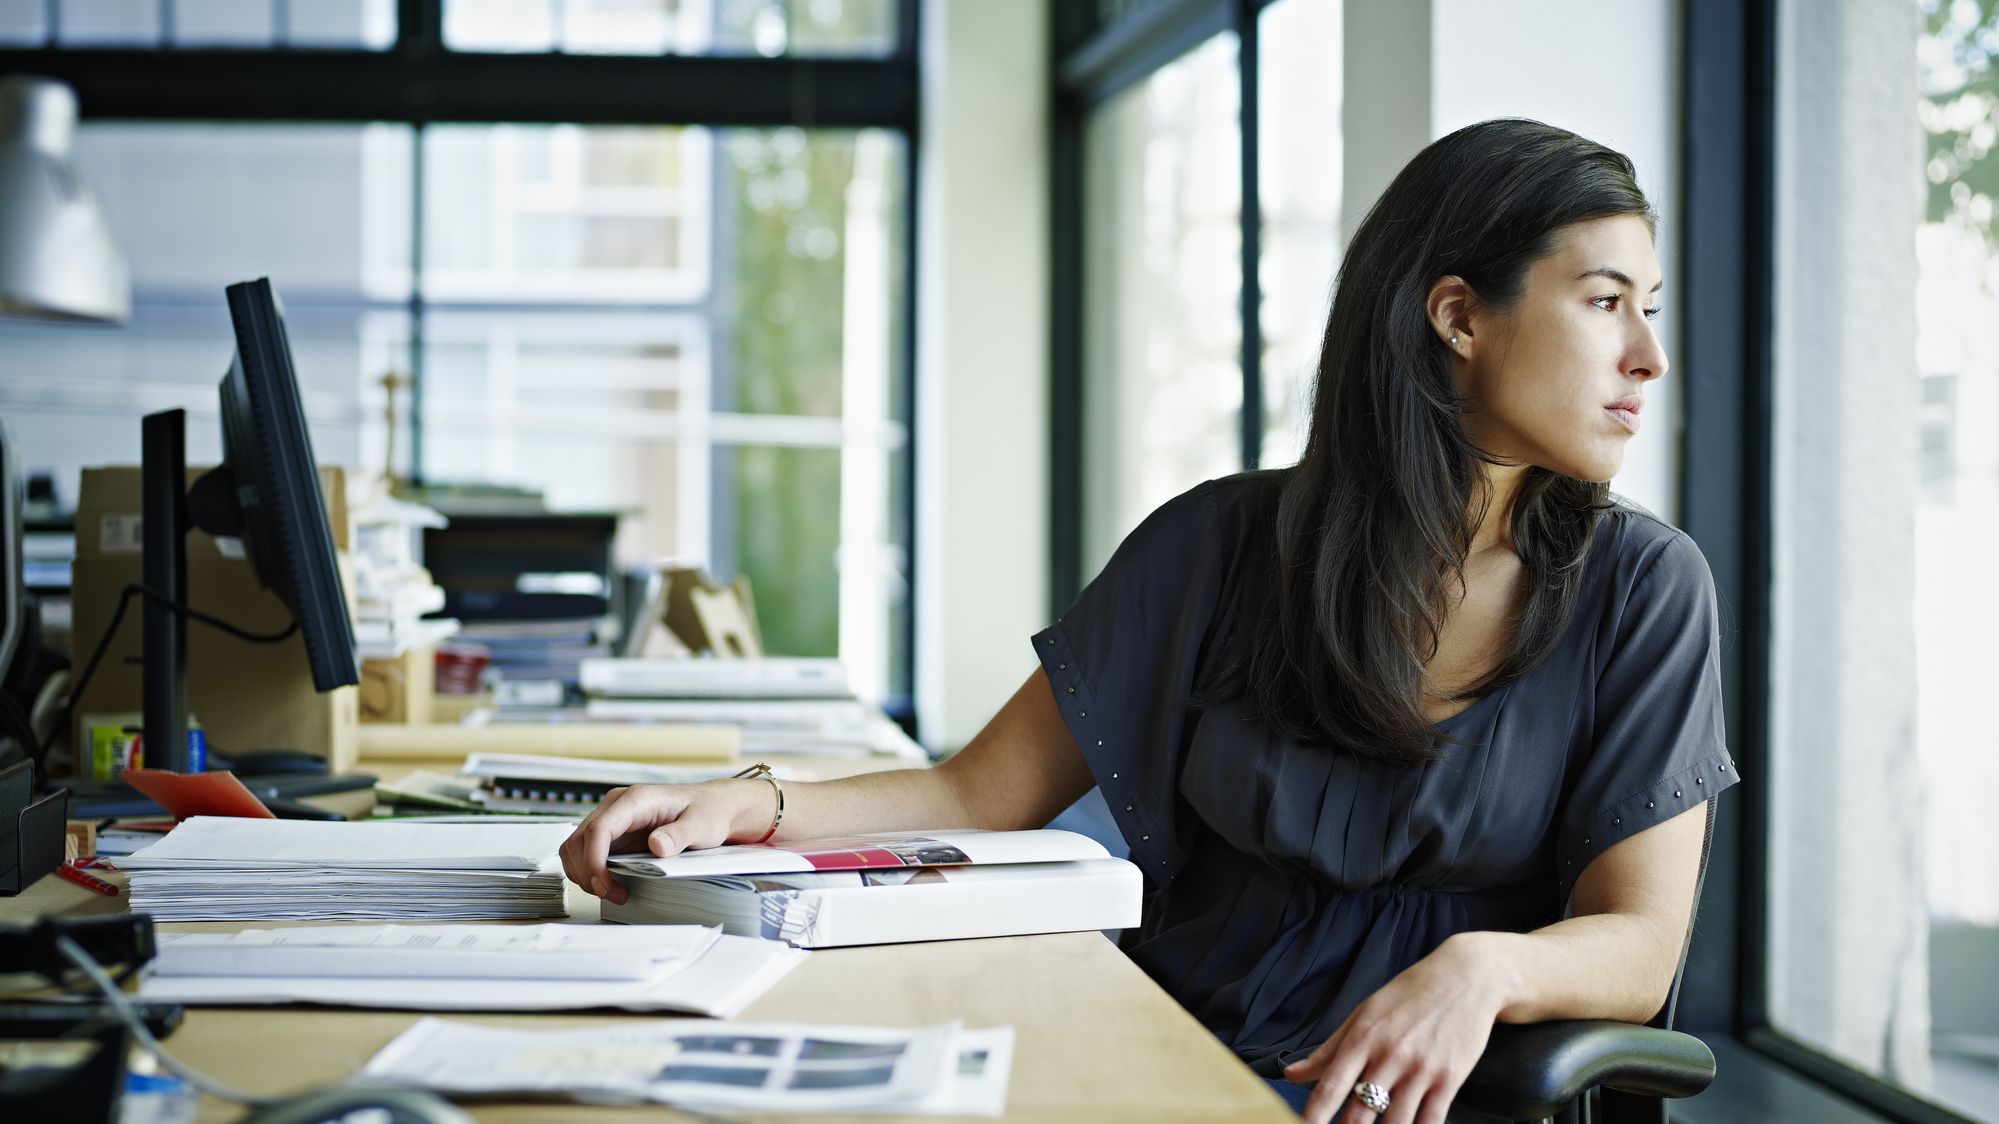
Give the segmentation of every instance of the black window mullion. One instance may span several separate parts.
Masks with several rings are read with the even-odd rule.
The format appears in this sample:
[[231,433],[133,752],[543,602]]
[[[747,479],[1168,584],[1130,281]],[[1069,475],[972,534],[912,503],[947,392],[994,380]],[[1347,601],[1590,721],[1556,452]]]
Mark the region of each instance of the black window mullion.
[[1773,264],[1771,128],[1774,0],[1692,0],[1685,11],[1683,167],[1684,362],[1681,470],[1682,526],[1699,544],[1708,561],[1723,609],[1723,674],[1727,742],[1750,784],[1718,804],[1709,868],[1683,985],[1679,1021],[1688,1028],[1743,1031],[1766,1022],[1767,813],[1762,787],[1769,775],[1767,702],[1770,593],[1768,404],[1770,395]]
[[442,50],[442,0],[397,0],[397,35],[395,53],[405,58],[419,58],[431,56]]
[[405,43],[396,51],[83,50],[53,49],[0,50],[0,73],[30,73],[61,80],[75,88],[88,116],[139,120],[424,121],[742,126],[883,127],[913,133],[917,119],[919,71],[915,60],[530,55],[415,51]]
[[[410,263],[411,289],[408,299],[408,335],[410,458],[409,471],[411,484],[422,487],[427,477],[424,470],[425,334],[425,300],[423,294],[424,255],[424,189],[426,165],[424,124],[416,121],[412,126],[412,195]],[[387,462],[393,466],[395,450],[387,449]],[[391,386],[388,393],[393,396],[395,388]]]
[[1081,591],[1082,466],[1084,289],[1082,107],[1077,95],[1057,89],[1051,97],[1050,328],[1049,470],[1050,538],[1050,619],[1059,616]]
[[1260,466],[1263,428],[1262,357],[1260,267],[1260,198],[1258,77],[1259,73],[1258,20],[1261,5],[1254,0],[1237,0],[1237,24],[1240,91],[1241,203],[1239,208],[1241,227],[1241,282],[1239,303],[1241,319],[1241,459],[1244,470],[1254,470]]
[[[1058,54],[1053,68],[1058,88],[1080,93],[1086,107],[1097,105],[1146,77],[1221,31],[1232,29],[1239,23],[1238,10],[1246,5],[1239,0],[1161,0],[1126,12],[1112,22],[1096,28],[1081,41]],[[1058,6],[1075,0],[1053,0]]]

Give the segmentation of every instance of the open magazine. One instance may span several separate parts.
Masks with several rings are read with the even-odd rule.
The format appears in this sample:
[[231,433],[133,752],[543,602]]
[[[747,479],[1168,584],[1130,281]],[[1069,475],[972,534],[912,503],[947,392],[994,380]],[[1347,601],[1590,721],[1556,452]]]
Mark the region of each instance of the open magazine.
[[508,1029],[425,1018],[384,1047],[357,1076],[356,1083],[417,1087],[457,1096],[537,1095],[600,1103],[650,1101],[697,1109],[884,1114],[1002,1115],[1014,1041],[1012,1027],[967,1030],[955,1024],[916,1029],[771,1023],[639,1022],[567,1031]]
[[1142,878],[1133,863],[1110,857],[1093,839],[1061,830],[1012,832],[952,831],[876,834],[771,846],[732,846],[688,852],[673,857],[619,856],[611,861],[612,874],[628,892],[624,903],[603,903],[601,918],[616,923],[720,925],[728,934],[784,941],[800,949],[1128,928],[1141,920]]
[[1109,858],[1101,844],[1080,834],[1054,829],[1017,831],[960,830],[877,833],[788,843],[784,845],[735,845],[688,851],[664,859],[644,852],[610,856],[611,872],[670,878],[840,870],[859,870],[978,864],[1042,863]]

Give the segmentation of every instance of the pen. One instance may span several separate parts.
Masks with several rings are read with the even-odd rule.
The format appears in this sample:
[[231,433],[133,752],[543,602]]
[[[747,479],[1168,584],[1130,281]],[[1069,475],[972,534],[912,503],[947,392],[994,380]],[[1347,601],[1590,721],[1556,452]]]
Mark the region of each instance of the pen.
[[68,880],[106,896],[117,896],[119,891],[116,885],[85,872],[74,862],[65,862],[57,868],[56,873]]

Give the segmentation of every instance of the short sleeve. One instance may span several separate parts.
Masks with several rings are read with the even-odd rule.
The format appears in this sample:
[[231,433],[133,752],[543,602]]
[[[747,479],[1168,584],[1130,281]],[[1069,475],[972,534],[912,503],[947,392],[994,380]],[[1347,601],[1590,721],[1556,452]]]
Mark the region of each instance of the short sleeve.
[[1610,846],[1710,799],[1740,779],[1726,748],[1717,601],[1709,566],[1691,539],[1675,531],[1651,557],[1605,627],[1609,633],[1607,654],[1598,665],[1591,719],[1591,743],[1564,804],[1557,844],[1559,895],[1566,916],[1575,880],[1588,864]]
[[1109,562],[1058,621],[1032,638],[1066,726],[1083,754],[1136,863],[1152,889],[1164,889],[1177,874],[1192,843],[1191,812],[1183,812],[1177,787],[1191,719],[1188,705],[1203,646],[1218,600],[1222,555],[1213,484],[1205,484],[1161,506],[1126,538]]

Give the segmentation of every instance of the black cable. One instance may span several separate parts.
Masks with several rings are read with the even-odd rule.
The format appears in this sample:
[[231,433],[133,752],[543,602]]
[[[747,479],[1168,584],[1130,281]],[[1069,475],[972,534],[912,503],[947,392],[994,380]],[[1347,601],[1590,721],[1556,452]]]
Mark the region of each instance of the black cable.
[[131,582],[124,586],[112,618],[68,695],[47,739],[40,743],[33,754],[38,774],[44,772],[43,764],[56,743],[67,733],[76,706],[120,625],[134,594],[143,594],[180,615],[210,626],[248,642],[270,644],[284,642],[298,631],[299,623],[295,615],[288,628],[276,634],[259,634],[250,632],[185,604],[140,582]]
[[253,1106],[278,1104],[283,1098],[249,1094],[223,1084],[199,1072],[168,1053],[146,1025],[122,990],[86,950],[69,936],[57,935],[54,940],[57,950],[88,977],[118,1019],[124,1022],[136,1041],[165,1068],[197,1089],[217,1098]]
[[31,761],[35,758],[39,747],[39,739],[35,736],[29,715],[12,696],[0,689],[0,738],[12,738],[20,744],[22,754]]

